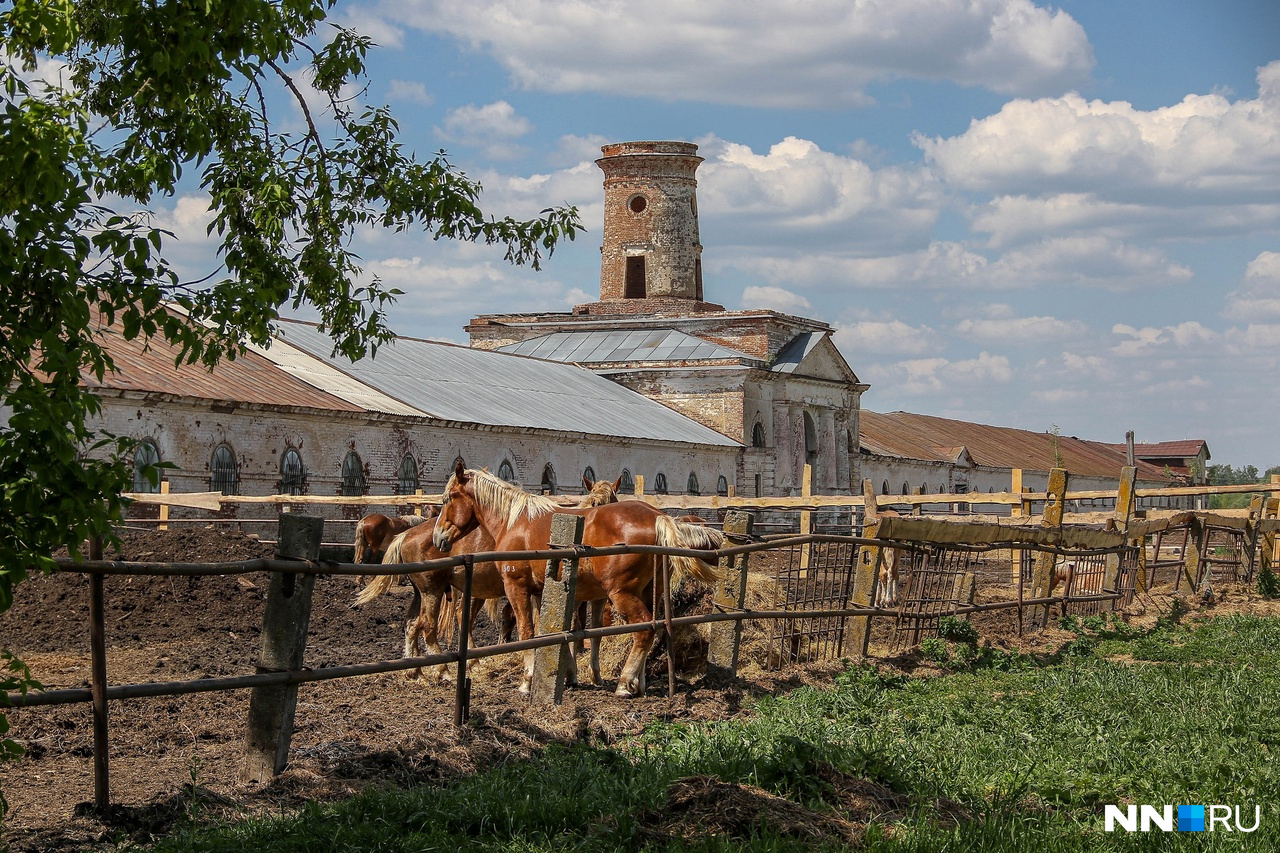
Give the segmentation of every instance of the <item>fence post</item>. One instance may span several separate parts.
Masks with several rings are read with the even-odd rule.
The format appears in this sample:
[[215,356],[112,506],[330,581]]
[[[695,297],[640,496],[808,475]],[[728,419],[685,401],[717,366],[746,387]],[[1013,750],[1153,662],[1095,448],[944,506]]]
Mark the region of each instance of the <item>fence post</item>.
[[[553,634],[572,630],[576,599],[578,561],[577,557],[566,560],[548,560],[539,618],[539,634]],[[572,651],[569,643],[543,647],[535,650],[530,696],[532,701],[539,704],[560,704],[563,699],[567,671],[572,661]],[[562,548],[580,544],[582,540],[584,521],[582,516],[558,513],[552,517],[549,548]]]
[[[1058,528],[1062,526],[1065,503],[1065,496],[1069,475],[1065,468],[1052,468],[1049,474],[1046,501],[1042,518],[1042,526],[1046,528]],[[1058,556],[1050,552],[1040,552],[1037,557],[1033,578],[1032,598],[1041,598],[1049,595]],[[1047,625],[1051,605],[1043,605],[1044,624]]]
[[[805,464],[803,468],[801,487],[801,496],[806,499],[812,495],[812,476],[813,470],[811,464]],[[812,556],[812,543],[805,543],[801,545],[800,562],[800,577],[806,577],[806,571],[811,564]],[[807,509],[802,509],[799,518],[799,536],[806,536],[812,534],[812,513]]]
[[[303,665],[315,575],[275,572],[272,576],[263,615],[262,643],[258,673],[296,670]],[[240,774],[242,781],[264,783],[285,769],[292,737],[298,685],[274,685],[254,688],[251,695],[245,755]],[[276,558],[318,561],[323,532],[324,518],[282,513],[280,517]]]
[[[164,531],[169,529],[168,523],[170,516],[170,508],[168,503],[162,503],[159,508],[159,523],[156,529]],[[170,495],[171,483],[167,479],[160,482],[160,495]]]
[[[708,673],[727,674],[736,678],[739,659],[743,624],[741,620],[711,623],[707,665]],[[735,556],[724,556],[719,559],[719,568],[723,577],[716,585],[713,592],[713,607],[720,610],[733,610],[740,611],[744,609],[748,576],[747,553]],[[723,530],[727,536],[745,538],[752,534],[753,518],[750,514],[738,511],[728,511],[725,516]]]
[[[1114,514],[1116,524],[1128,544],[1128,531],[1135,507],[1136,467],[1127,466],[1122,468],[1117,494],[1117,501]],[[1107,591],[1118,592],[1123,554],[1107,554],[1105,558],[1105,569],[1102,588]]]
[[637,498],[643,499],[645,492],[645,483],[643,475],[638,474],[634,476],[633,486],[634,488],[634,496]]
[[1190,591],[1194,593],[1201,580],[1208,541],[1208,537],[1203,519],[1194,516],[1189,522],[1190,534],[1190,541],[1184,551],[1182,572],[1178,575],[1174,590],[1180,590],[1184,575]]
[[[855,564],[851,601],[854,607],[869,607],[872,603],[878,576],[882,548],[876,546],[860,546]],[[880,523],[877,496],[874,484],[870,479],[863,479],[864,510],[863,538],[876,538]],[[850,618],[850,634],[859,642],[859,654],[865,657],[868,652],[872,618],[864,616]]]
[[[1011,549],[1010,553],[1011,565],[1011,584],[1020,586],[1022,575],[1022,551],[1018,549]],[[1023,471],[1019,467],[1011,470],[1011,492],[1021,495],[1023,491]],[[1018,503],[1011,506],[1010,515],[1015,518],[1024,517],[1025,513],[1023,503],[1020,498]]]
[[[110,805],[109,776],[109,732],[106,693],[107,672],[106,661],[104,575],[95,572],[89,575],[90,599],[91,688],[94,746],[93,750],[94,772],[95,806],[99,814],[104,816]],[[88,542],[88,556],[90,560],[101,560],[103,555],[102,538],[94,535]]]

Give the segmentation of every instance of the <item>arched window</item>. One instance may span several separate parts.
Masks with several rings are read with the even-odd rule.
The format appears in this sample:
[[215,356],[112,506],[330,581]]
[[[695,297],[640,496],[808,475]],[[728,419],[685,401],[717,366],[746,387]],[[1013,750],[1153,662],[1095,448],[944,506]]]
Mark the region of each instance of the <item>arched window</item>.
[[[160,472],[152,467],[160,463],[160,458],[157,446],[151,439],[144,439],[135,446],[134,458],[133,488],[135,492],[144,493],[158,493],[160,489],[159,482]],[[151,477],[147,475],[149,468]]]
[[766,437],[763,425],[758,420],[752,428],[752,446],[758,448],[762,448],[766,446]]
[[818,455],[818,438],[814,421],[809,412],[804,412],[803,417],[803,422],[805,449],[805,463],[816,467]]
[[882,486],[881,495],[888,495],[890,494],[887,480],[882,482]]
[[717,494],[721,496],[728,496],[728,483],[727,479],[723,474],[718,478],[717,485]]
[[300,454],[295,448],[289,447],[285,451],[281,458],[281,471],[280,494],[300,495],[304,491],[306,478],[305,469]]
[[909,487],[908,483],[904,481],[902,488],[902,495],[909,495]]
[[551,495],[556,494],[557,486],[554,469],[549,462],[544,468],[540,489],[542,494]]
[[631,473],[627,468],[622,470],[619,482],[619,493],[633,494],[635,487],[634,479]]
[[508,459],[503,459],[498,468],[498,477],[504,481],[513,484],[519,484],[512,465]]
[[655,476],[654,483],[654,492],[657,494],[668,494],[669,489],[668,488],[667,479],[664,473],[660,472]]
[[406,455],[402,460],[398,470],[397,493],[403,495],[414,494],[419,487],[419,474],[417,462],[412,455]]
[[695,472],[691,472],[688,477],[686,493],[695,496],[700,495],[699,483]]
[[365,494],[365,478],[361,459],[355,451],[350,451],[346,456],[342,464],[341,479],[341,494],[345,496],[357,496]]
[[588,482],[594,484],[596,481],[596,476],[593,467],[587,466],[584,470],[583,475],[583,479]]
[[226,495],[235,495],[239,494],[238,488],[239,484],[238,467],[234,451],[228,443],[222,443],[217,446],[213,452],[210,464],[210,489]]

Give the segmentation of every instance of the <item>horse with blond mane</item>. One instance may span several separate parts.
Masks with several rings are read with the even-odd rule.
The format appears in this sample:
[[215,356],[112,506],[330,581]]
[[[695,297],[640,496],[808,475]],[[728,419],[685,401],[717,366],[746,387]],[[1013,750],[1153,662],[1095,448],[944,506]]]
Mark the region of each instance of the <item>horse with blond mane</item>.
[[[581,509],[565,508],[547,498],[526,493],[484,471],[468,470],[459,463],[445,487],[444,502],[434,528],[434,543],[441,552],[449,552],[462,538],[481,527],[495,539],[495,550],[509,552],[547,549],[552,518],[557,512],[584,517],[583,545],[601,547],[623,544],[706,550],[718,549],[724,541],[720,531],[679,522],[642,501],[628,501]],[[649,553],[587,557],[580,561],[576,597],[584,602],[608,599],[617,614],[633,625],[652,621],[652,615],[642,593],[655,580],[658,557]],[[531,598],[541,593],[545,581],[546,561],[503,561],[500,565],[506,596],[513,606],[521,639],[531,638],[535,632]],[[655,637],[652,630],[634,632],[632,648],[624,664],[615,693],[627,697],[643,695],[645,688],[644,664]],[[717,568],[694,557],[672,556],[672,570],[708,584],[720,578]],[[533,655],[528,651],[525,658],[525,676],[519,689],[527,693],[531,683]]]
[[[448,641],[454,626],[462,617],[460,599],[452,619],[445,616],[449,586],[461,593],[465,585],[465,570],[462,566],[407,574],[414,588],[414,597],[406,617],[403,657],[417,657],[420,651],[430,654],[441,654],[440,639]],[[507,636],[511,608],[499,606],[506,598],[497,563],[484,562],[473,565],[472,606],[468,624],[473,627],[480,608],[486,607],[490,618],[499,628],[499,642]],[[423,562],[448,556],[434,547],[431,527],[415,526],[392,539],[386,549],[382,564]],[[586,493],[572,505],[579,507],[589,507],[617,501],[616,493],[619,483],[602,480],[594,483],[583,476]],[[478,527],[454,546],[453,555],[493,551],[494,540]],[[402,575],[379,575],[358,594],[354,603],[364,606],[390,589]],[[599,683],[599,642],[598,638],[591,643],[593,683]],[[440,682],[450,680],[446,665],[432,666],[429,681]],[[598,626],[601,620],[601,603],[592,603],[594,624]],[[422,676],[419,668],[408,672],[410,679]],[[585,619],[585,613],[579,613],[579,623]]]

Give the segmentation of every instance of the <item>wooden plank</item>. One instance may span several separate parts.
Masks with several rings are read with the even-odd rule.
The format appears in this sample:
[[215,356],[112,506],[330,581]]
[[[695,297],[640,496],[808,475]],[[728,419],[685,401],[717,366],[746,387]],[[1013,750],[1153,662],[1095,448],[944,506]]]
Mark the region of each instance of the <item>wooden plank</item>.
[[879,538],[907,541],[926,542],[943,545],[951,544],[992,545],[996,544],[1027,545],[1083,550],[1123,547],[1126,543],[1124,535],[1116,531],[1069,527],[1053,528],[1034,528],[1021,525],[942,521],[930,518],[884,517],[878,529]]

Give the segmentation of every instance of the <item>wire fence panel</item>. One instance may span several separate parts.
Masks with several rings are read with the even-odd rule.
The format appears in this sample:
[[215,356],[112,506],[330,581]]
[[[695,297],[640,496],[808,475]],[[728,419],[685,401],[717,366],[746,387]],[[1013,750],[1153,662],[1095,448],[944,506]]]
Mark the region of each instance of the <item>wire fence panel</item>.
[[[967,549],[955,549],[936,546],[925,547],[903,552],[899,559],[900,601],[893,634],[893,646],[896,652],[915,645],[923,639],[937,636],[940,617],[953,614],[958,608],[972,603],[974,582],[973,563],[975,552]],[[903,562],[906,562],[906,575],[903,579]]]
[[[785,562],[781,561],[776,575],[783,597],[778,609],[792,611],[837,610],[848,608],[851,595],[853,574],[858,548],[851,543],[817,542],[791,549]],[[769,656],[769,660],[780,667],[790,663],[819,661],[840,658],[844,653],[846,618],[838,616],[773,620],[770,624],[770,646],[778,652]]]
[[1213,582],[1253,582],[1253,561],[1249,543],[1244,531],[1205,524],[1201,558],[1201,576],[1197,585],[1206,580]]

